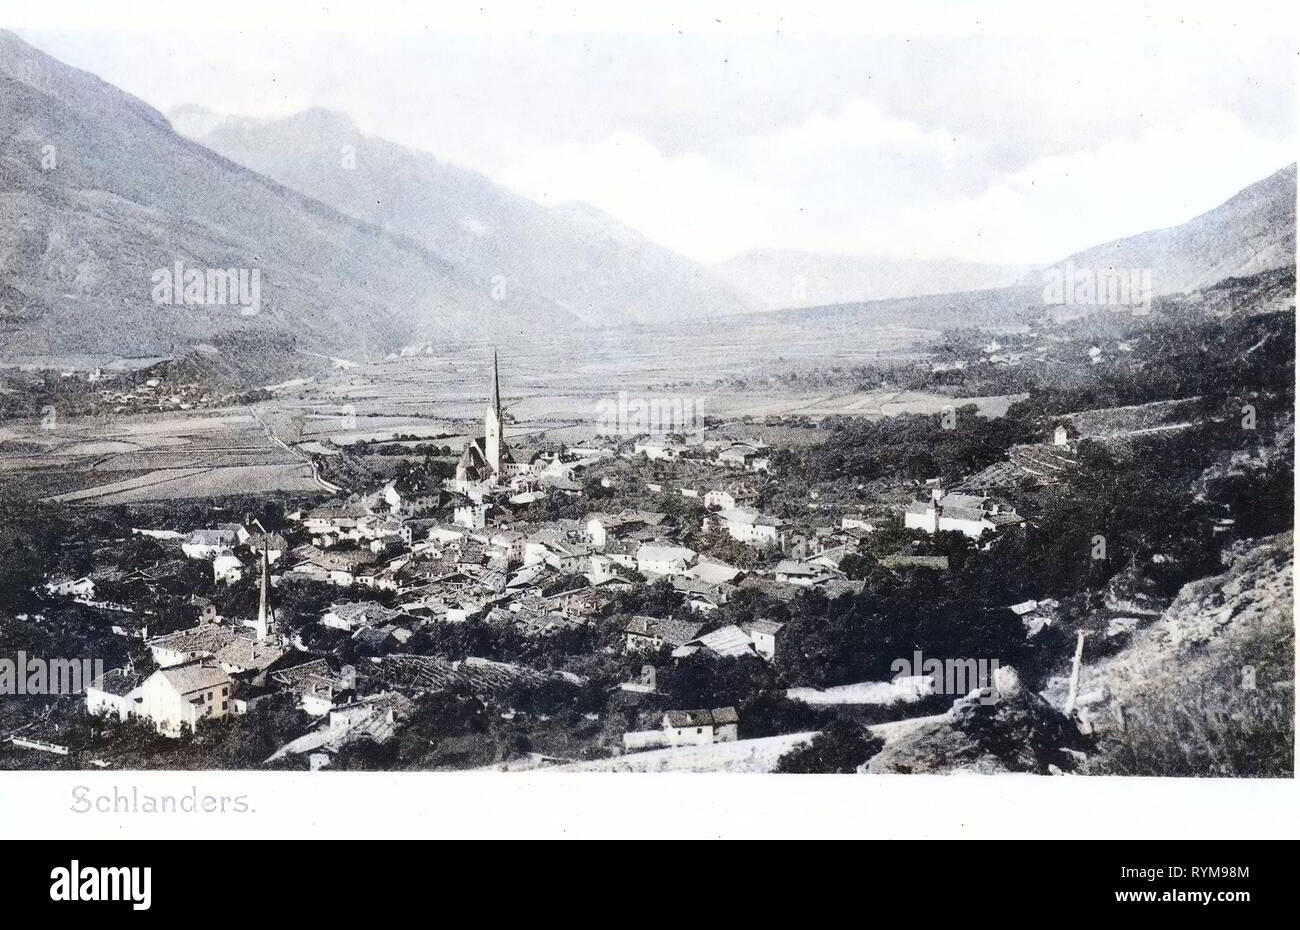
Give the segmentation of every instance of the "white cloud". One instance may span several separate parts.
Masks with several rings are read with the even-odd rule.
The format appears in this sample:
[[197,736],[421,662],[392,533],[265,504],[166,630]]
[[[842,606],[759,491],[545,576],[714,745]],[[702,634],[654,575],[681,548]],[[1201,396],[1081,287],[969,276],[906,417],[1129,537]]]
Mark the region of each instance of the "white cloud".
[[578,200],[593,204],[661,244],[704,261],[718,260],[780,233],[780,225],[800,207],[785,196],[725,171],[698,153],[667,157],[639,135],[619,132],[590,145],[572,143],[541,149],[504,173],[498,181],[548,206]]
[[568,143],[538,151],[502,175],[502,182],[548,205],[578,199],[595,205],[662,244],[707,263],[759,247],[1010,263],[1049,262],[1103,241],[1182,222],[1222,202],[1243,187],[1280,168],[1292,158],[1288,144],[1260,136],[1233,114],[1206,109],[1175,125],[1154,126],[1127,140],[1105,141],[1090,149],[1038,158],[1019,171],[990,177],[977,196],[956,196],[950,174],[978,162],[982,143],[887,116],[864,100],[831,117],[818,114],[799,126],[748,138],[714,158],[695,153],[667,157],[638,134],[620,133],[590,145]]
[[1236,115],[1207,109],[1176,125],[1163,125],[1147,130],[1131,141],[1108,142],[1089,150],[1038,159],[1020,171],[1000,177],[979,196],[902,210],[897,218],[896,235],[919,252],[993,262],[1050,262],[1085,247],[1151,229],[1177,225],[1219,204],[1245,186],[1277,170],[1294,158],[1292,145],[1255,135]]

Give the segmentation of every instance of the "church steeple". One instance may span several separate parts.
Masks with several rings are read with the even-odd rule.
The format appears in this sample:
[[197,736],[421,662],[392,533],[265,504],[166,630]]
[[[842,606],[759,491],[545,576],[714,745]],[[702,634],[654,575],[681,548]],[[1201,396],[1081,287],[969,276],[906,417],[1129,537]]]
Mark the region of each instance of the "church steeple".
[[271,596],[269,570],[269,555],[264,541],[262,553],[260,596],[259,610],[255,628],[258,640],[265,640],[273,636],[275,629],[274,611],[271,602]]
[[492,478],[496,481],[500,481],[502,468],[503,429],[501,407],[497,353],[494,347],[490,405],[485,413],[484,446],[484,457],[492,470]]
[[492,409],[499,423],[501,419],[501,411],[497,352],[494,346],[493,353],[493,368],[491,400]]

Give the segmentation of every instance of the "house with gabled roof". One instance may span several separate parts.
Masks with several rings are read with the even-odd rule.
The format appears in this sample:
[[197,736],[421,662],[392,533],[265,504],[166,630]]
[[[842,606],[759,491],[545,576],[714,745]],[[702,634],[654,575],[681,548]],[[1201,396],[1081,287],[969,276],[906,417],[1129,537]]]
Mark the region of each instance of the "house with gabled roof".
[[720,511],[706,519],[707,524],[724,531],[732,538],[749,545],[760,546],[783,546],[785,539],[785,523],[781,519],[764,514],[750,508],[741,508]]
[[672,618],[662,619],[643,616],[634,616],[624,626],[626,641],[625,647],[627,651],[639,651],[656,649],[667,646],[674,648],[681,646],[690,641],[698,634],[702,624]]
[[137,712],[137,707],[140,701],[139,689],[145,679],[144,675],[135,671],[131,666],[109,670],[84,687],[87,710],[90,714],[111,716],[123,721]]
[[161,734],[173,737],[180,736],[184,727],[195,729],[201,720],[218,719],[231,713],[231,676],[212,660],[200,659],[157,670],[139,686],[138,713],[152,721]]
[[739,717],[735,707],[728,706],[714,709],[674,710],[667,711],[660,719],[658,729],[626,732],[623,736],[624,751],[633,751],[667,747],[710,745],[717,742],[737,741]]
[[749,655],[758,656],[753,639],[739,626],[731,624],[692,639],[675,649],[672,654],[674,658],[685,658],[703,650],[713,656],[721,658],[737,658]]

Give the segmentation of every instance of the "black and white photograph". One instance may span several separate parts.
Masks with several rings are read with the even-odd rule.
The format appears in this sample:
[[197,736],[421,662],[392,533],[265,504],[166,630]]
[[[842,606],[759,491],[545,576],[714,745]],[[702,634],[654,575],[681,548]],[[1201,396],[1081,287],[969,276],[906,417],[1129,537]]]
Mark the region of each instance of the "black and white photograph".
[[[419,4],[107,8],[19,3],[0,28],[0,791],[6,811],[73,818],[88,838],[114,836],[127,812],[148,832],[190,804],[189,834],[222,816],[272,817],[255,784],[319,806],[314,823],[365,817],[364,797],[534,791],[584,784],[665,833],[696,828],[654,792],[776,791],[787,797],[915,790],[960,810],[967,790],[1063,799],[1067,790],[1236,797],[1247,782],[1279,831],[1297,834],[1293,583],[1297,116],[1295,16],[1282,5],[1086,5],[1070,13],[1018,4],[637,9],[627,4],[422,10]],[[52,900],[80,900],[77,862],[49,889]],[[1126,820],[1111,801],[1093,814]]]

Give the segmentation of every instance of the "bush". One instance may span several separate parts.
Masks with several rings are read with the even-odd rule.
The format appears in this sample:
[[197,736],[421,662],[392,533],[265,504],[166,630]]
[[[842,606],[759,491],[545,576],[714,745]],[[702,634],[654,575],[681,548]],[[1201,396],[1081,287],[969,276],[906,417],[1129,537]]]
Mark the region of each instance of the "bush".
[[852,774],[864,763],[883,748],[885,742],[863,728],[845,720],[835,720],[806,744],[794,748],[779,759],[775,772],[785,774]]

